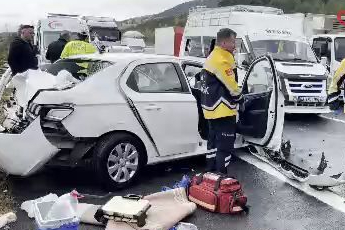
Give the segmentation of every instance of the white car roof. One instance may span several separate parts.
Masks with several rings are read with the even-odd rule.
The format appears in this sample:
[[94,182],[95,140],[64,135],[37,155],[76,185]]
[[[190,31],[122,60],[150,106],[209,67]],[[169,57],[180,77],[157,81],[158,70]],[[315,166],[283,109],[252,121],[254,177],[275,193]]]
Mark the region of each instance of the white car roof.
[[71,57],[71,59],[78,58],[87,59],[91,59],[107,61],[112,62],[125,62],[129,63],[133,61],[149,59],[169,59],[177,61],[180,59],[174,56],[162,55],[151,54],[137,53],[105,53],[101,54],[97,53],[98,54],[79,55]]

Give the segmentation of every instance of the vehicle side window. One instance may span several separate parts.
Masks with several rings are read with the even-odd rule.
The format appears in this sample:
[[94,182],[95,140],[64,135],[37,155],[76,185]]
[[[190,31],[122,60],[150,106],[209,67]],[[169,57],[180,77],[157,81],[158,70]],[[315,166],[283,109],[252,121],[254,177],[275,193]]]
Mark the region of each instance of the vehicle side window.
[[137,92],[144,93],[158,93],[179,92],[183,92],[183,90],[178,73],[175,67],[172,63],[155,63],[153,64],[145,64],[137,66],[132,72],[129,77],[127,81],[127,85],[132,89]]
[[316,38],[318,39],[314,39],[312,47],[313,48],[315,52],[317,57],[320,59],[322,58],[320,57],[327,57],[328,61],[329,64],[331,60],[331,48],[332,44],[331,40],[330,40],[326,38]]
[[250,94],[257,94],[267,92],[272,90],[273,88],[273,73],[270,64],[267,60],[262,60],[254,65],[247,79],[247,84],[246,82],[247,88],[247,92]]
[[188,37],[186,41],[185,52],[185,56],[203,57],[204,56],[202,48],[201,37],[202,36],[198,36],[194,37]]
[[204,55],[204,57],[207,57],[210,53],[211,46],[212,42],[215,42],[215,37],[204,36],[203,39]]
[[188,65],[185,65],[184,71],[187,78],[187,80],[191,88],[198,88],[197,86],[197,82],[201,79],[197,79],[196,76],[196,75],[201,72],[202,68],[202,67],[194,65],[186,64]]
[[236,49],[238,53],[248,53],[243,41],[241,38],[237,38],[236,41]]

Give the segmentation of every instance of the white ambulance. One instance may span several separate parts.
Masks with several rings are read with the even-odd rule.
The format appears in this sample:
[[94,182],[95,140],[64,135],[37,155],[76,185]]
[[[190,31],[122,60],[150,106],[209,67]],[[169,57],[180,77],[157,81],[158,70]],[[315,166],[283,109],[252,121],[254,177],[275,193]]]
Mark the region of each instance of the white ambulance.
[[35,28],[35,44],[37,47],[39,54],[39,62],[41,66],[50,62],[45,59],[45,57],[49,44],[59,39],[61,32],[65,30],[71,33],[72,38],[76,38],[79,32],[85,31],[85,27],[82,24],[78,18],[78,15],[55,14],[49,13],[47,17],[39,20]]

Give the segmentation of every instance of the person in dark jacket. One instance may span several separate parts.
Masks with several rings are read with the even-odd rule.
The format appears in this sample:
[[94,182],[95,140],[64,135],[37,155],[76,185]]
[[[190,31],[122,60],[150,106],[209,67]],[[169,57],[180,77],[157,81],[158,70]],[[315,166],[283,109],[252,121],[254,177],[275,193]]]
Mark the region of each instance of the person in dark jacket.
[[69,42],[70,38],[70,34],[68,31],[64,31],[60,34],[60,38],[56,41],[52,43],[48,46],[48,49],[46,55],[46,59],[53,63],[59,59],[60,59],[61,54],[66,44]]
[[11,69],[13,76],[19,73],[25,72],[29,69],[38,69],[38,62],[34,48],[32,44],[34,36],[34,27],[30,25],[22,25],[18,32],[18,36],[12,42],[10,46],[8,58],[8,63]]

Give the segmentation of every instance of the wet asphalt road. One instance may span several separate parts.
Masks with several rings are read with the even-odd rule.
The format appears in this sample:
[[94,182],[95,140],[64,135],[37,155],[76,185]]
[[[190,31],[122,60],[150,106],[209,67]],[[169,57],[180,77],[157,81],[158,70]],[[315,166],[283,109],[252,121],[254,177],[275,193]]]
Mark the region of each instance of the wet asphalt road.
[[[194,223],[201,230],[217,230],[221,229],[242,230],[246,229],[261,230],[290,230],[343,229],[345,214],[307,195],[284,182],[239,159],[235,159],[229,169],[229,174],[235,176],[243,185],[249,199],[247,203],[251,206],[249,215],[233,216],[214,214],[198,209],[196,213],[184,221]],[[314,169],[319,154],[324,151],[330,167],[325,172],[330,174],[344,170],[345,156],[343,150],[345,146],[345,141],[343,141],[345,126],[345,115],[340,115],[336,119],[343,119],[344,123],[308,115],[310,116],[289,116],[285,122],[284,137],[292,141],[292,151],[291,160],[306,168]],[[45,171],[38,175],[26,179],[18,178],[11,178],[13,194],[18,205],[25,200],[40,197],[52,192],[60,195],[75,188],[83,193],[103,195],[108,192],[102,190],[91,173],[79,170],[51,169]],[[129,193],[148,194],[159,191],[163,185],[171,186],[186,173],[193,174],[190,169],[202,170],[204,163],[203,157],[198,157],[185,160],[148,167],[137,184],[128,189],[116,192],[115,194],[125,194]],[[33,221],[28,219],[25,213],[18,210],[18,221],[9,227],[14,230],[29,229],[36,229]],[[80,229],[84,230],[103,229],[98,227],[82,225]],[[102,204],[106,200],[84,200],[89,203]],[[340,187],[336,190],[341,193],[345,188]]]

